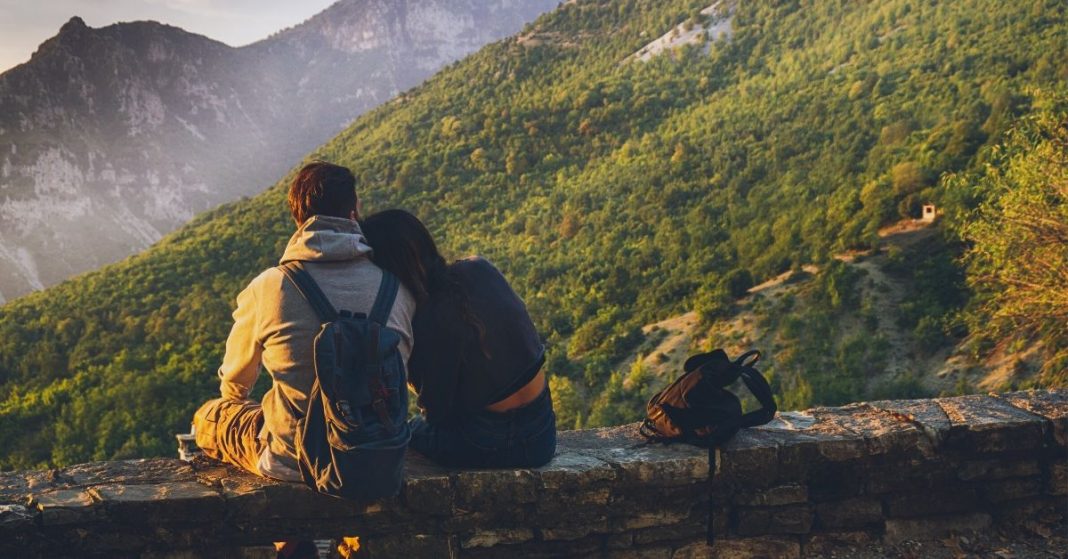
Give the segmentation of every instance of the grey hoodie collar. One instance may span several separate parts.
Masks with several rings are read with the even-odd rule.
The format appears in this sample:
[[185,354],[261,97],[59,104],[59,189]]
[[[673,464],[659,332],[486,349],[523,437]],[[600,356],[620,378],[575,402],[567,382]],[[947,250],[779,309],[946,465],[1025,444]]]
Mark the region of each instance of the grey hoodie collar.
[[315,215],[300,226],[290,239],[280,261],[281,265],[290,261],[343,261],[361,258],[371,255],[372,249],[367,243],[357,222],[349,219]]

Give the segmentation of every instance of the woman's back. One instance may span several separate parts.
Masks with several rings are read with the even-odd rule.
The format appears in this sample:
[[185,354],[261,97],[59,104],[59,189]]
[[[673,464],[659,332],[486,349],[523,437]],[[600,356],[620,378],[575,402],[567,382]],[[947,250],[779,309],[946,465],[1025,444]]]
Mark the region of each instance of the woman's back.
[[414,348],[409,363],[409,380],[420,395],[419,402],[430,422],[448,421],[460,413],[482,410],[491,404],[507,397],[528,383],[537,375],[544,360],[544,348],[524,304],[499,271],[486,259],[475,257],[454,262],[448,267],[449,276],[459,284],[467,300],[451,297],[433,297],[417,311],[413,321]]
[[363,230],[374,249],[374,263],[396,274],[415,296],[419,304],[412,321],[414,345],[408,365],[409,381],[418,393],[423,414],[408,421],[412,431],[411,448],[444,465],[458,467],[540,467],[552,459],[556,446],[555,415],[545,375],[539,370],[544,362],[544,348],[524,305],[500,272],[483,258],[471,258],[447,265],[427,228],[413,214],[395,209],[372,214],[363,223]]

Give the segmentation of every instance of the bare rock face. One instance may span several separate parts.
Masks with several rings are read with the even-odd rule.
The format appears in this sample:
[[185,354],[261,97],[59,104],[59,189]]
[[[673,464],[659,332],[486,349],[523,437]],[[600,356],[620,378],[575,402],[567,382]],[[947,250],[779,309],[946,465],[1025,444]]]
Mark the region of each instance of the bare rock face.
[[30,61],[0,75],[0,303],[142,250],[201,211],[266,189],[315,147],[330,138],[359,115],[424,80],[439,69],[493,41],[518,32],[528,22],[557,5],[556,0],[341,0],[313,18],[248,47],[236,48],[156,22],[123,23],[93,30],[76,16],[63,25],[58,34],[41,45]]

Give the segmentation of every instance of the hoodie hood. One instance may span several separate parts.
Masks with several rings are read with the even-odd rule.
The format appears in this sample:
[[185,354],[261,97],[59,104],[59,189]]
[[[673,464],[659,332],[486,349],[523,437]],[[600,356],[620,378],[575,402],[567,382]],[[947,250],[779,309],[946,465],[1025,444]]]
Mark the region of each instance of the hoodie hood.
[[316,215],[304,222],[290,238],[280,262],[281,265],[291,261],[344,261],[367,257],[372,253],[372,249],[367,243],[357,222],[349,219]]

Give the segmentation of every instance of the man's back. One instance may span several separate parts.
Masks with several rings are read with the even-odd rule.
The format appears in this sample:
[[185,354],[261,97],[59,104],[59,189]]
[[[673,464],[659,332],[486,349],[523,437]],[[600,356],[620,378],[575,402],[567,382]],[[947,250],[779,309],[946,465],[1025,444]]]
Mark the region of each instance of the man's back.
[[[322,325],[310,306],[279,269],[271,268],[258,275],[239,296],[233,329],[227,342],[226,356],[219,372],[223,399],[245,400],[257,378],[260,362],[275,381],[263,398],[263,427],[258,436],[268,444],[258,463],[259,473],[281,479],[299,479],[293,443],[297,419],[304,415],[314,376],[313,342]],[[367,314],[373,305],[383,272],[369,260],[370,251],[356,222],[345,218],[315,216],[304,223],[290,239],[280,263],[300,260],[336,309]],[[412,347],[411,320],[416,304],[410,293],[401,287],[386,325],[401,334],[400,352],[406,363]]]

